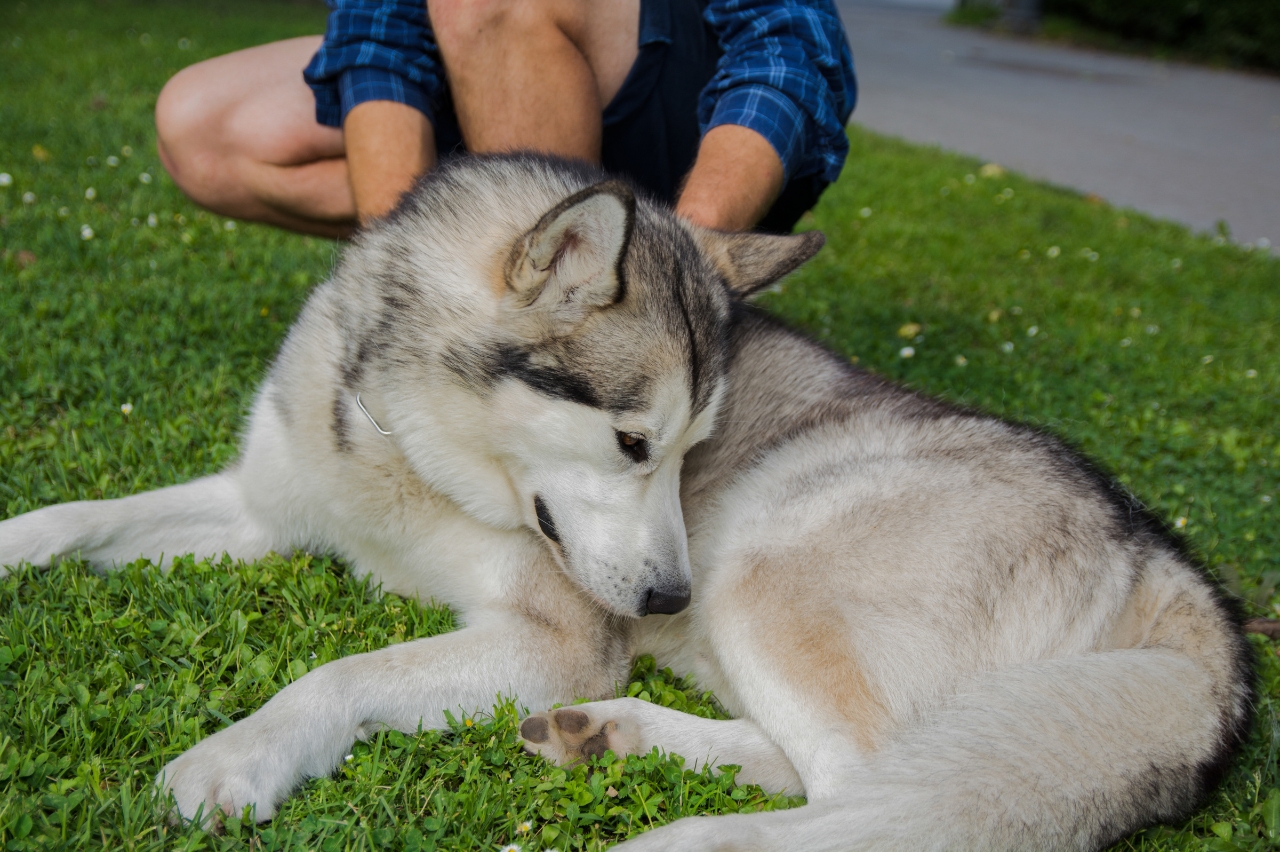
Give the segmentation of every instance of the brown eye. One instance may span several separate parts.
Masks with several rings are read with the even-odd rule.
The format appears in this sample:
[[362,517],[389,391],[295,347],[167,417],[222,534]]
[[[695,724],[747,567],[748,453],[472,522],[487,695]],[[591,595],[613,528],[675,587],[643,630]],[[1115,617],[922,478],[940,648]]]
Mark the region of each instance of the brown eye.
[[621,451],[637,463],[647,462],[649,456],[648,444],[644,436],[638,433],[629,433],[618,431],[616,435],[619,447]]

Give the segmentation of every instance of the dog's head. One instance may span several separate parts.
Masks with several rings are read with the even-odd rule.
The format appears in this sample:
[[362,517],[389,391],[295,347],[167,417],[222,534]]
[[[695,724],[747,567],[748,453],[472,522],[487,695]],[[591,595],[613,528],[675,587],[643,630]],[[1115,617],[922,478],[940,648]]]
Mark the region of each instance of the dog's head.
[[492,245],[478,283],[472,275],[468,288],[489,290],[494,301],[485,308],[484,332],[454,337],[440,354],[440,361],[482,407],[448,430],[473,429],[471,438],[506,479],[520,521],[543,538],[559,562],[583,589],[610,611],[629,616],[678,612],[690,601],[691,573],[679,493],[680,466],[688,449],[711,434],[725,388],[732,305],[800,265],[822,246],[822,235],[779,236],[720,233],[692,226],[660,207],[638,198],[625,183],[604,180],[574,191],[561,191],[560,200],[543,207],[537,222]]

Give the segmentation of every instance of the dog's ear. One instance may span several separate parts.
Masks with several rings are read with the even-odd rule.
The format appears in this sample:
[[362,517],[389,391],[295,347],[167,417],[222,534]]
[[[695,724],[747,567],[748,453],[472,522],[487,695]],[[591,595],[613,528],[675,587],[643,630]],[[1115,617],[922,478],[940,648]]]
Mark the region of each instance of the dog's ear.
[[756,233],[730,233],[692,226],[695,237],[704,251],[720,272],[731,292],[741,298],[745,298],[777,281],[815,255],[825,243],[825,237],[819,230],[793,235],[772,235]]
[[589,311],[618,302],[625,294],[623,261],[634,227],[636,199],[632,190],[620,181],[606,181],[576,193],[545,214],[536,226],[517,240],[506,263],[505,276],[512,305],[519,310],[537,314],[545,331],[553,335],[565,334],[579,323]]

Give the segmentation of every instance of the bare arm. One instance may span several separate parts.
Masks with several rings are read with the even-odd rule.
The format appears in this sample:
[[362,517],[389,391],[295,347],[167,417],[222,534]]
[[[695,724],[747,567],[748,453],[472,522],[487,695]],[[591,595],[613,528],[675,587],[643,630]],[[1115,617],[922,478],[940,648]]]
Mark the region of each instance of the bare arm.
[[423,113],[412,107],[392,101],[366,101],[355,106],[347,115],[343,128],[349,175],[358,217],[362,225],[389,212],[417,177],[436,166],[436,154],[433,128]]
[[696,159],[677,204],[676,213],[700,225],[723,230],[746,230],[755,225],[767,212],[782,189],[784,174],[782,162],[769,142],[760,134],[746,127],[725,124],[712,128],[702,139]]

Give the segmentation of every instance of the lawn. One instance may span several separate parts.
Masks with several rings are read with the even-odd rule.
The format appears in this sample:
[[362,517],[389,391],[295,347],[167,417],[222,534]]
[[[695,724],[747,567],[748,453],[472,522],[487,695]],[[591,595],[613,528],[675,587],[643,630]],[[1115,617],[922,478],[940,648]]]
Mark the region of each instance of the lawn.
[[[920,389],[1055,430],[1098,459],[1174,526],[1252,615],[1278,615],[1280,503],[1280,260],[953,155],[852,130],[850,164],[805,226],[826,230],[830,246],[763,304],[862,365]],[[683,814],[756,810],[793,804],[651,755],[566,772],[521,754],[511,704],[418,737],[389,732],[360,747],[335,777],[313,781],[261,828],[230,821],[224,836],[161,825],[152,808],[149,781],[168,758],[254,708],[289,681],[338,656],[451,629],[450,613],[364,589],[327,558],[301,555],[246,565],[181,562],[166,577],[142,563],[103,578],[72,562],[0,581],[0,844],[11,850],[75,847],[304,849],[594,849]],[[325,276],[340,246],[216,217],[196,209],[170,183],[156,159],[151,114],[159,87],[178,67],[238,47],[322,29],[323,6],[272,0],[28,2],[6,4],[0,33],[0,295],[0,518],[70,499],[117,497],[212,472],[234,458],[237,434],[256,384],[311,287]],[[1185,824],[1148,830],[1117,847],[1147,850],[1280,849],[1280,777],[1276,765],[1280,666],[1275,643],[1253,636],[1262,684],[1257,725],[1245,753],[1205,809]],[[626,690],[669,705],[715,715],[714,699],[641,659]]]

